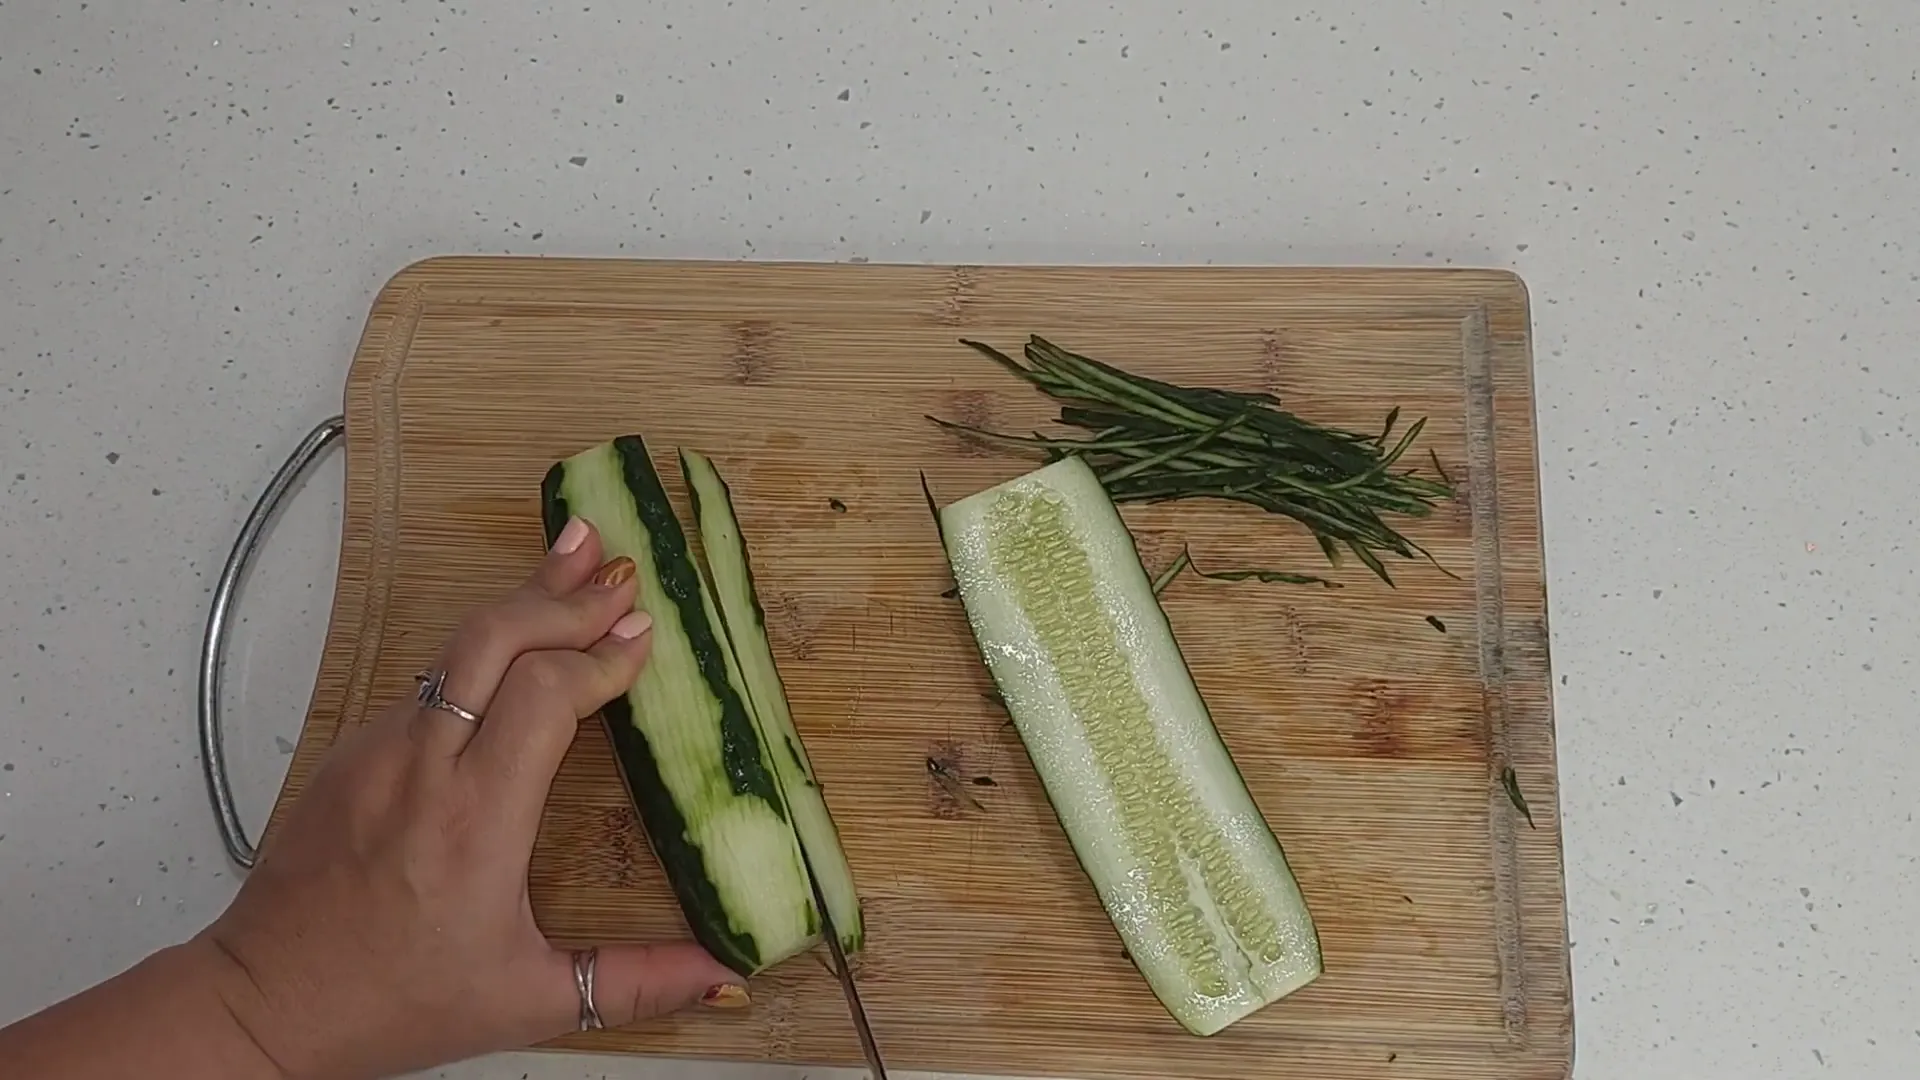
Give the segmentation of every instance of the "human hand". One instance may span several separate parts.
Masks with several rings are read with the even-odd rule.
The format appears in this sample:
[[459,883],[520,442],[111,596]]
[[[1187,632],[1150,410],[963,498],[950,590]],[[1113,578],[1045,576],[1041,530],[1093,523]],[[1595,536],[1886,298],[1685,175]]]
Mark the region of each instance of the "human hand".
[[[345,734],[288,813],[230,908],[194,942],[228,967],[227,1006],[264,1053],[289,1077],[377,1077],[535,1043],[576,1029],[580,1008],[571,953],[552,947],[536,924],[526,892],[529,860],[550,783],[582,720],[630,686],[645,660],[649,618],[634,608],[633,564],[622,557],[602,566],[600,537],[583,520],[573,520],[527,583],[464,620],[434,666],[445,672],[444,699],[482,717],[480,724],[406,700],[393,704],[363,729]],[[653,1017],[701,1000],[720,1006],[747,1003],[741,978],[692,942],[600,948],[595,976],[595,1003],[609,1027]]]

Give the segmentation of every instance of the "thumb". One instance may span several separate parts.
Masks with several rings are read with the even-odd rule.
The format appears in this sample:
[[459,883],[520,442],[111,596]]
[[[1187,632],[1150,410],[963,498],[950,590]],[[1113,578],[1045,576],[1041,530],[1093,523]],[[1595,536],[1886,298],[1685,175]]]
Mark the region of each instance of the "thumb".
[[672,1013],[697,1002],[715,1008],[742,1008],[750,1004],[745,978],[714,959],[705,949],[692,941],[600,947],[595,978],[595,1003],[606,1026],[618,1027]]

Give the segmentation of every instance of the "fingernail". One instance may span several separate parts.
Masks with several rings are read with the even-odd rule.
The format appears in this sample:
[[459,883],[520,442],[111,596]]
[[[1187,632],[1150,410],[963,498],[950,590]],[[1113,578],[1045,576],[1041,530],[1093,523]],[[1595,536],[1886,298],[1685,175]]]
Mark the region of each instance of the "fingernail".
[[602,565],[592,578],[593,584],[604,587],[613,587],[624,583],[633,577],[637,568],[633,560],[625,556],[619,556]]
[[622,617],[608,630],[612,636],[626,640],[637,639],[649,629],[653,620],[649,613],[641,610],[635,610]]
[[570,518],[556,538],[552,547],[553,551],[562,555],[571,554],[579,549],[588,535],[588,525],[582,518],[575,516]]
[[726,1009],[735,1009],[748,1007],[752,1002],[746,987],[733,984],[721,984],[708,989],[701,998],[701,1004],[708,1007]]

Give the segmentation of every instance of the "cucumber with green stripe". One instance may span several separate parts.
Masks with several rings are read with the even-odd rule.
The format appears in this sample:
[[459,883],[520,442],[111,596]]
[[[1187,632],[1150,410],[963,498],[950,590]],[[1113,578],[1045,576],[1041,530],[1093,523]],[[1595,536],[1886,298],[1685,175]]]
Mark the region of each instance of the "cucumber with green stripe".
[[1138,969],[1171,1015],[1196,1035],[1209,1035],[1314,981],[1323,971],[1317,931],[1280,845],[1258,809],[1209,716],[1121,517],[1091,468],[1072,456],[940,509],[942,541],[977,644],[1076,854]]
[[748,549],[734,509],[730,489],[708,457],[683,447],[679,455],[701,541],[704,565],[751,708],[770,753],[795,830],[820,881],[831,919],[846,953],[858,951],[863,941],[863,922],[851,872],[834,823],[794,722],[765,627],[764,613],[757,597]]
[[[777,762],[787,749],[765,736],[724,622],[640,436],[623,436],[557,462],[542,485],[543,518],[549,545],[570,516],[580,516],[597,526],[607,560],[624,554],[637,564],[636,605],[654,617],[649,661],[632,687],[602,710],[617,761],[644,830],[694,935],[715,957],[743,975],[751,975],[818,943],[820,922]],[[853,894],[852,878],[835,838],[833,859],[814,857],[825,895]]]

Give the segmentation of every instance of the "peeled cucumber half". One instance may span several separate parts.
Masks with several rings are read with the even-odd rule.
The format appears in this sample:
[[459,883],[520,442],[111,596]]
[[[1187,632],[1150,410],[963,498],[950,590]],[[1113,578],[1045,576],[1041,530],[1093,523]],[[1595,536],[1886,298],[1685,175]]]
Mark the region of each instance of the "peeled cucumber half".
[[1092,470],[1077,457],[1069,457],[940,509],[943,543],[978,646],[1073,848],[1136,965],[1168,1012],[1190,1032],[1208,1036],[1317,979],[1323,968],[1315,925],[1281,847],[1250,796],[1196,688],[1123,521]]

